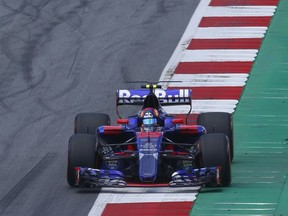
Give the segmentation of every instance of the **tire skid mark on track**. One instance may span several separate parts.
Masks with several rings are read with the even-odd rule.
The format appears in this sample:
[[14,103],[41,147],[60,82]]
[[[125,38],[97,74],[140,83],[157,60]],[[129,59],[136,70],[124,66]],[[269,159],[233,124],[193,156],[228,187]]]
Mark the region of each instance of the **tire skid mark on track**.
[[[35,57],[40,47],[43,46],[50,41],[51,34],[56,27],[62,23],[64,23],[71,27],[74,31],[80,29],[82,22],[82,16],[79,11],[86,7],[87,3],[86,1],[82,1],[78,4],[61,14],[59,11],[56,15],[58,7],[54,7],[54,15],[43,8],[50,2],[45,1],[41,1],[37,4],[32,4],[26,1],[19,6],[14,8],[2,0],[2,6],[9,9],[11,11],[9,15],[6,15],[5,19],[11,16],[15,16],[20,19],[23,14],[27,16],[33,19],[22,19],[22,27],[14,26],[7,32],[1,32],[6,35],[1,41],[1,50],[14,65],[19,65],[24,81],[27,82],[28,88],[23,91],[35,88],[39,83],[34,79],[39,75],[38,71],[33,71],[34,67],[33,66]],[[76,17],[76,14],[80,22],[67,22],[71,18]],[[10,44],[14,46],[15,42],[19,44],[19,48],[17,50],[10,48]],[[87,38],[83,32],[79,33],[87,39]],[[21,36],[19,36],[19,28],[21,31]],[[14,75],[16,74],[9,74],[9,76]],[[13,81],[12,77],[9,80]],[[35,11],[37,12],[31,12],[31,10]]]
[[83,22],[84,13],[84,9],[88,7],[89,5],[88,1],[86,0],[80,0],[79,3],[66,12],[60,12],[59,10],[62,8],[67,9],[67,3],[64,1],[56,6],[53,10],[53,14],[52,14],[48,12],[53,18],[57,20],[61,23],[64,23],[73,29],[73,30],[78,32],[81,36],[85,38],[85,40],[90,40],[90,39],[81,28],[81,26]]
[[[34,57],[42,37],[47,35],[47,31],[43,32],[34,34],[31,33],[32,25],[34,25],[40,17],[42,11],[38,9],[43,7],[47,4],[45,0],[44,5],[42,5],[43,0],[37,5],[33,5],[26,1],[21,4],[18,8],[14,8],[6,3],[7,2],[2,1],[2,5],[11,10],[11,15],[19,17],[19,16],[23,15],[27,16],[33,19],[22,19],[23,25],[22,29],[26,30],[28,34],[28,38],[26,40],[22,40],[22,43],[20,49],[20,54],[18,50],[14,50],[10,49],[9,45],[10,39],[11,41],[11,36],[18,37],[19,33],[18,30],[18,26],[13,26],[12,30],[6,33],[8,36],[1,44],[7,44],[6,50],[8,49],[12,55],[11,60],[14,61],[16,56],[17,61],[21,66],[22,71],[24,80],[25,80],[30,88],[33,88],[34,84],[32,83],[33,79],[33,69],[32,65]],[[17,38],[20,39],[22,38]]]
[[56,157],[56,153],[48,153],[28,172],[6,195],[0,200],[0,216],[4,213],[6,209],[21,192],[28,184],[30,184],[47,168],[54,159]]
[[73,70],[74,66],[75,63],[78,55],[79,53],[80,47],[80,45],[77,49],[74,57],[69,71],[67,75],[67,80],[69,78]]
[[[32,23],[34,19],[35,20],[39,18],[39,16],[40,8],[45,7],[46,4],[42,5],[41,6],[41,1],[40,4],[38,6],[40,7],[38,8],[27,1],[27,0],[22,3],[19,7],[13,8],[12,6],[8,5],[6,1],[2,0],[0,5],[7,9],[11,11],[12,12],[8,15],[12,17],[16,14],[20,14],[26,16],[33,19],[31,21]],[[33,12],[30,10],[33,9]]]
[[[71,78],[69,79],[69,83],[66,85],[65,85],[64,89],[59,90],[58,92],[51,96],[44,99],[43,97],[42,100],[43,101],[55,100],[62,97],[66,95],[70,92],[77,86],[80,84],[81,80],[81,78],[79,74],[78,73],[74,75],[73,74],[73,79]],[[70,76],[72,77],[72,75],[70,72]]]
[[[35,71],[35,54],[40,47],[45,46],[45,42],[49,42],[50,38],[49,34],[62,22],[55,20],[56,16],[52,16],[52,20],[47,14],[47,10],[43,9],[49,2],[46,1],[32,4],[29,3],[11,6],[2,1],[2,6],[9,9],[9,14],[18,18],[22,14],[26,15],[20,23],[24,23],[23,27],[20,27],[20,35],[19,32],[19,27],[13,25],[8,31],[4,30],[4,36],[1,40],[1,50],[10,62],[9,65],[10,66],[9,71],[15,71],[11,73],[4,72],[5,76],[3,80],[3,96],[0,95],[1,100],[0,107],[0,113],[7,113],[16,109],[12,106],[17,101],[15,97],[21,97],[21,102],[25,96],[27,100],[31,100],[31,93],[34,95],[32,91],[43,82],[40,92],[39,90],[34,101],[50,113],[46,114],[41,113],[39,118],[27,124],[18,126],[16,128],[11,136],[15,138],[15,134],[42,119],[50,116],[54,114],[61,114],[65,112],[65,108],[60,110],[56,110],[49,106],[52,99],[54,100],[60,98],[68,93],[80,83],[78,73],[68,84],[65,89],[61,89],[52,96],[44,98],[41,94],[46,85],[48,72],[39,65],[40,70]],[[24,81],[25,85],[19,85],[9,92],[6,92],[9,86],[13,86],[15,79]],[[28,14],[26,13],[32,9],[36,9],[39,20],[27,15],[35,14],[34,12]],[[82,8],[83,2],[81,2],[76,6],[71,8],[73,12],[77,13],[78,8]],[[12,48],[15,44],[15,40],[20,45],[16,46],[18,49]],[[71,76],[73,68],[74,62],[73,62],[69,72]],[[65,21],[66,17],[64,14],[61,21]],[[75,107],[80,110],[79,105]],[[11,42],[11,38],[15,39]],[[45,93],[49,92],[49,88]],[[27,16],[32,18],[27,19]],[[8,18],[6,14],[5,19]],[[16,68],[14,70],[10,67]],[[80,49],[80,43],[78,50]]]
[[[20,133],[24,133],[25,130],[29,127],[31,127],[38,122],[42,121],[46,119],[50,120],[51,123],[56,121],[60,121],[66,116],[70,116],[71,112],[75,112],[75,110],[80,111],[86,103],[88,103],[90,100],[83,102],[83,104],[79,104],[70,108],[69,112],[67,112],[67,108],[64,107],[63,109],[59,110],[54,110],[51,108],[40,99],[37,102],[40,106],[45,108],[45,109],[49,112],[44,114],[37,116],[39,115],[34,115],[33,118],[28,121],[25,121],[25,124],[22,124],[17,127],[9,136],[9,140],[13,141],[15,139],[20,136]],[[49,123],[46,127],[46,129],[50,129],[53,130],[53,128],[51,128]],[[39,147],[42,144],[38,144]]]
[[3,113],[12,112],[12,110],[1,98],[0,100],[0,115]]
[[46,77],[46,72],[44,71],[43,70],[41,74],[40,72],[40,75],[36,81],[31,85],[25,88],[22,88],[18,90],[18,88],[15,92],[15,89],[12,93],[6,94],[2,96],[0,94],[0,100],[4,100],[9,98],[13,98],[30,90],[41,84],[45,79]]

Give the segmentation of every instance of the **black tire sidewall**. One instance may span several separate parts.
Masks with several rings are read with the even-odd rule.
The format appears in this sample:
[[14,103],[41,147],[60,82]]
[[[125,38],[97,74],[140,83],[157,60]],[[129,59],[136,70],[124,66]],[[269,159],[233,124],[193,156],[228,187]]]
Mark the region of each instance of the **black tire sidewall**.
[[230,155],[231,161],[233,160],[234,156],[234,144],[233,123],[233,117],[230,113],[220,112],[211,112],[207,113],[202,113],[198,115],[197,120],[197,124],[200,125],[204,126],[208,134],[211,133],[222,133],[226,134],[229,139],[230,149]]
[[201,167],[210,167],[221,166],[220,175],[222,186],[226,187],[230,185],[231,181],[231,164],[230,155],[229,144],[228,139],[226,135],[222,133],[214,133],[212,134],[206,134],[200,137],[199,142],[200,155],[199,160],[200,158],[200,163],[199,163]]
[[83,134],[81,133],[88,134],[95,134],[96,129],[100,126],[106,125],[110,125],[110,118],[108,114],[102,113],[78,113],[75,118],[74,133],[77,134]]
[[75,167],[83,167],[96,168],[96,152],[95,154],[96,139],[95,135],[85,134],[76,134],[71,136],[69,140],[68,151],[67,175],[67,181],[70,186],[74,186],[76,181],[76,176]]

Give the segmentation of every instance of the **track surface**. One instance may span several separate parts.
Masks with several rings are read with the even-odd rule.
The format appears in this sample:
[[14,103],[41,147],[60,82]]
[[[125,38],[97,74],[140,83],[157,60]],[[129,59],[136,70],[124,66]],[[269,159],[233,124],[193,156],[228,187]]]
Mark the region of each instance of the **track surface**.
[[114,92],[120,88],[132,88],[136,86],[123,82],[134,80],[157,80],[178,42],[199,1],[183,0],[118,0],[99,0],[95,1],[85,0],[30,0],[1,0],[0,5],[0,64],[0,128],[0,215],[87,215],[98,195],[98,191],[79,191],[70,189],[66,183],[66,166],[67,142],[73,130],[73,119],[76,113],[85,111],[108,112],[114,123],[116,118],[114,110]]

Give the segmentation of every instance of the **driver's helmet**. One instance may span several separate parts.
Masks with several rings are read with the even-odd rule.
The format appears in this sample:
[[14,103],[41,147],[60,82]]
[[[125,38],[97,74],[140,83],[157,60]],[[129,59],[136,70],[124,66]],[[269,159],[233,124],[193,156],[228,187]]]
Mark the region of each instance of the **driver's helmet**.
[[145,108],[145,109],[141,111],[140,116],[141,121],[142,119],[142,125],[145,127],[149,127],[157,125],[157,119],[159,115],[158,111],[156,109],[152,108]]

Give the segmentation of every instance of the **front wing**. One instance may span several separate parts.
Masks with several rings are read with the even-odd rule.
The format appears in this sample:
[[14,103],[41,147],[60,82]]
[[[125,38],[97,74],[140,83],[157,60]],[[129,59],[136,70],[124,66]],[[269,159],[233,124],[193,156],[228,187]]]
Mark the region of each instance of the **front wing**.
[[[220,175],[221,167],[207,167],[198,169],[190,167],[189,169],[181,170],[177,171],[172,174],[171,180],[167,186],[174,187],[180,187],[199,186],[203,185],[208,184],[212,186],[221,186],[221,182]],[[106,187],[126,187],[130,185],[125,181],[124,173],[116,170],[105,170],[79,167],[75,167],[76,177],[76,181],[75,186],[83,186]],[[149,184],[146,185],[149,186]]]

